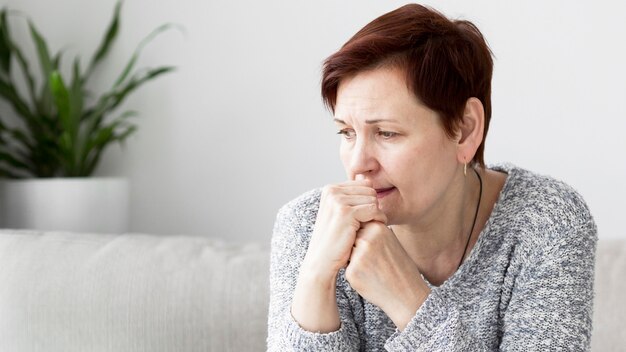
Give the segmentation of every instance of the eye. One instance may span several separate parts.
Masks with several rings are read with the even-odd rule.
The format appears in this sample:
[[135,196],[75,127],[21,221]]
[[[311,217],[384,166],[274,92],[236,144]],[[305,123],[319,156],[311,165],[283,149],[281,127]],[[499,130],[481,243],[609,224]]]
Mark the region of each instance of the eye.
[[353,130],[349,129],[343,129],[337,132],[337,134],[345,136],[344,137],[344,139],[349,140],[353,139],[355,137],[355,133]]
[[398,135],[399,134],[395,132],[385,131],[379,131],[378,134],[384,139],[390,139]]

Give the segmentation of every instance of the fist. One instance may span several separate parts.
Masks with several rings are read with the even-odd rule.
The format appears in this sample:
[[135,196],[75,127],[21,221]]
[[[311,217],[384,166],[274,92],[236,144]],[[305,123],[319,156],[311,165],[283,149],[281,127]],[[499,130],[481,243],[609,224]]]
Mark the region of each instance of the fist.
[[361,228],[361,224],[372,221],[383,223],[387,221],[385,214],[379,209],[375,191],[372,187],[370,180],[357,180],[324,187],[321,196],[320,204],[308,251],[305,258],[306,267],[311,270],[316,270],[318,274],[334,275],[342,268],[346,266],[355,242],[357,231]]
[[423,302],[429,293],[429,288],[421,278],[420,273],[416,265],[406,252],[391,229],[383,223],[376,221],[371,221],[363,224],[357,232],[355,242],[345,274],[346,279],[359,294],[371,303],[381,308],[399,326],[398,321],[411,317]]

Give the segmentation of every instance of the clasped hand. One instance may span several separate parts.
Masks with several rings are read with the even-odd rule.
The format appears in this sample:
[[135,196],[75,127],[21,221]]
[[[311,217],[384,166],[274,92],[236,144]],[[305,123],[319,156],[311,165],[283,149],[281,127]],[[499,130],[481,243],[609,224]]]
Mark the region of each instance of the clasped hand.
[[376,193],[369,180],[358,180],[336,185],[326,186],[323,190],[316,222],[306,260],[315,263],[316,269],[335,274],[341,268],[345,268],[345,276],[350,285],[366,300],[382,309],[394,322],[398,328],[402,330],[428,295],[428,288],[421,278],[418,268],[408,255],[391,229],[387,227],[387,217],[379,207]]

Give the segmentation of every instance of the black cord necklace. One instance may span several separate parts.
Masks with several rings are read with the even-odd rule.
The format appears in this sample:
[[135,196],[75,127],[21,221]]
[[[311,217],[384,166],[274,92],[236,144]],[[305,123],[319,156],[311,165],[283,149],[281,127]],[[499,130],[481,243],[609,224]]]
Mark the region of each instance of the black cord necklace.
[[482,191],[482,180],[477,170],[473,167],[472,168],[475,172],[478,178],[480,186],[479,196],[472,225],[471,229],[469,233],[466,245],[463,254],[457,267],[457,271],[459,269],[462,263],[466,253],[474,228],[476,222],[479,209],[481,201]]

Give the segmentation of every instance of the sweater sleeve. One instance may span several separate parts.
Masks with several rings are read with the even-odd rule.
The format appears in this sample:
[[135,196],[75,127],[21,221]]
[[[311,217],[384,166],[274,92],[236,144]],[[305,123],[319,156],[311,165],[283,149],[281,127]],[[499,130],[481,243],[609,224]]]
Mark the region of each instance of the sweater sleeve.
[[270,296],[268,324],[267,350],[271,352],[286,351],[357,351],[359,344],[358,336],[349,302],[343,290],[337,289],[337,300],[341,321],[339,330],[328,333],[309,332],[301,328],[291,314],[291,305],[300,267],[308,246],[308,240],[314,224],[314,216],[303,210],[288,204],[279,211],[274,227],[271,249],[270,270]]
[[402,332],[397,330],[386,340],[385,349],[391,352],[420,351],[490,351],[478,337],[471,334],[464,322],[460,317],[459,310],[446,299],[445,295],[439,287],[434,287],[431,293]]
[[[523,351],[556,350],[589,351],[592,327],[593,283],[597,230],[593,221],[588,222],[572,229],[568,235],[554,241],[544,250],[533,251],[533,255],[521,258],[524,262],[515,283],[509,304],[503,316],[502,335],[499,347],[500,351]],[[457,308],[446,299],[445,294],[438,288],[434,288],[429,296],[403,331],[396,331],[386,342],[385,347],[387,351],[485,351],[492,350],[469,331]]]

